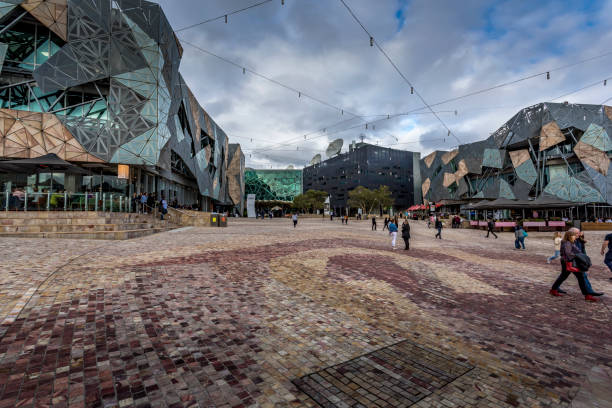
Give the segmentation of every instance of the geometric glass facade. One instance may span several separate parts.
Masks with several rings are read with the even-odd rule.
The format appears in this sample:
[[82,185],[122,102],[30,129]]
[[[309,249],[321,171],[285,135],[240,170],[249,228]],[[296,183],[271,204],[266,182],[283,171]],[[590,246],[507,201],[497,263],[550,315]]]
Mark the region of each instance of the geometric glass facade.
[[302,170],[290,169],[263,170],[247,169],[245,172],[245,194],[255,194],[257,200],[266,200],[293,201],[294,197],[302,193]]
[[612,139],[612,107],[601,105],[555,103],[540,103],[521,110],[486,140],[463,145],[452,151],[436,151],[421,159],[422,189],[423,199],[430,201],[450,200],[513,199],[525,200],[543,197],[552,197],[576,203],[603,203],[612,204]]
[[52,152],[65,160],[99,169],[98,174],[112,176],[119,164],[131,165],[130,185],[147,192],[162,191],[161,185],[180,186],[193,201],[192,191],[209,204],[236,205],[229,195],[227,168],[229,159],[228,138],[224,132],[198,103],[179,72],[183,50],[160,6],[152,2],[141,0],[100,0],[92,1],[58,0],[49,1],[4,0],[0,4],[0,159],[35,158]]

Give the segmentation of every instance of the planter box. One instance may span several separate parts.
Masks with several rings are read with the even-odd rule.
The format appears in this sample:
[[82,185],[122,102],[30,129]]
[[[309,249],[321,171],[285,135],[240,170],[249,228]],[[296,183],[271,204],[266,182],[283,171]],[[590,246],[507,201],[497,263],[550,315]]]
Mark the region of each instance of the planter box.
[[565,227],[566,225],[565,221],[549,221],[548,224],[549,227]]
[[523,227],[546,227],[546,222],[544,221],[527,221],[523,222]]
[[496,222],[495,225],[496,227],[505,228],[503,227],[509,228],[507,227],[512,227],[512,228],[516,226],[516,223],[512,221],[506,221],[504,222]]

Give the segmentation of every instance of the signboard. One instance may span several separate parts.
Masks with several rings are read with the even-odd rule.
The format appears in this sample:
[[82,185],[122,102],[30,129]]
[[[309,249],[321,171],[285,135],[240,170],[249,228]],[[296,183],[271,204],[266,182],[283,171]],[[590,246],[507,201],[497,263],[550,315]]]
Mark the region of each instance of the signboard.
[[256,218],[255,201],[256,195],[254,194],[248,194],[247,197],[247,216],[250,218]]

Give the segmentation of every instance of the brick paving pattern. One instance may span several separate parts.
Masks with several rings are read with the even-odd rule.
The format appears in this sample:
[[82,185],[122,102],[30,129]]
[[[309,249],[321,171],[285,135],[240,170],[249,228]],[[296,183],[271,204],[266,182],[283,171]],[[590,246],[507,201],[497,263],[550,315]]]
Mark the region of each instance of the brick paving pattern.
[[[228,229],[192,228],[126,241],[113,242],[0,238],[0,407],[316,407],[318,403],[295,386],[294,381],[366,355],[374,356],[392,344],[408,344],[475,368],[463,373],[447,368],[434,375],[421,368],[423,397],[413,407],[569,407],[576,398],[575,406],[605,406],[611,393],[605,385],[612,369],[611,280],[598,252],[604,233],[587,233],[588,247],[595,266],[589,274],[594,288],[607,293],[598,304],[585,303],[573,276],[562,286],[569,294],[560,298],[549,297],[548,290],[558,273],[559,265],[544,263],[553,247],[549,234],[529,233],[526,251],[515,251],[510,233],[488,241],[479,231],[444,229],[442,242],[422,223],[413,223],[411,251],[391,250],[388,233],[370,231],[369,221],[341,223],[313,219],[300,221],[295,231],[288,220],[232,220]],[[373,395],[385,394],[382,386],[372,390]],[[440,366],[432,361],[427,370]]]

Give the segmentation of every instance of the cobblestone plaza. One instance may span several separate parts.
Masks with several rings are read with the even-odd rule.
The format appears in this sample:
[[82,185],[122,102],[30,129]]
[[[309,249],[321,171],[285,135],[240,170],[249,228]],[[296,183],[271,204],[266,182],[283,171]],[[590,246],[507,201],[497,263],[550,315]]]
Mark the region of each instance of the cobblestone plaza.
[[[187,228],[134,240],[109,242],[2,238],[0,248],[3,263],[0,292],[0,407],[184,407],[311,406],[434,407],[611,407],[612,351],[611,313],[606,295],[600,303],[586,303],[572,277],[563,285],[568,294],[560,298],[548,297],[548,290],[557,273],[557,265],[544,262],[552,246],[548,233],[531,233],[524,253],[515,251],[510,233],[488,241],[479,231],[445,229],[443,241],[433,239],[434,231],[414,221],[411,251],[391,250],[387,233],[370,231],[369,221],[341,223],[318,219],[304,219],[295,231],[288,220],[238,220],[225,229]],[[612,294],[612,284],[596,250],[604,234],[588,233],[595,266],[590,275],[594,288]]]

